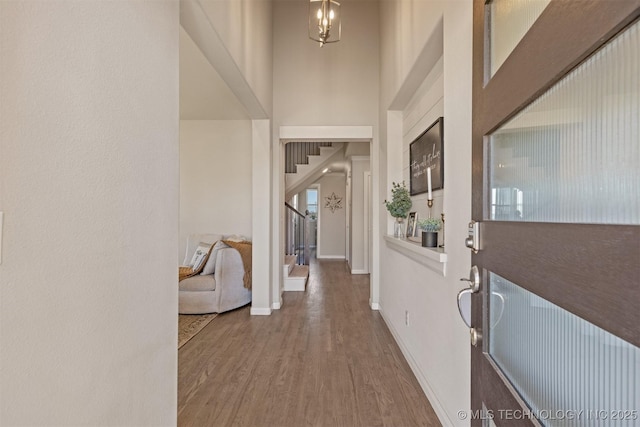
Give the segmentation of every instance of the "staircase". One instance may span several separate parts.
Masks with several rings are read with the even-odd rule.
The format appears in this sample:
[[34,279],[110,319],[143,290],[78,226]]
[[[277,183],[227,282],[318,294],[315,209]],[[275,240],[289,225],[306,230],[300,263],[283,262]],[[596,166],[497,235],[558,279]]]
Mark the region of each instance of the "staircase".
[[309,272],[308,222],[306,216],[285,202],[286,220],[285,238],[286,242],[285,263],[283,267],[284,291],[304,291]]
[[[318,180],[323,174],[322,170],[333,162],[344,158],[345,143],[314,143],[324,145],[310,146],[305,145],[311,143],[291,142],[286,147],[285,199],[290,200],[293,196],[306,188]],[[296,149],[297,144],[302,147]]]
[[285,264],[283,267],[284,287],[283,291],[305,291],[309,273],[309,265],[296,265],[296,255],[285,255]]

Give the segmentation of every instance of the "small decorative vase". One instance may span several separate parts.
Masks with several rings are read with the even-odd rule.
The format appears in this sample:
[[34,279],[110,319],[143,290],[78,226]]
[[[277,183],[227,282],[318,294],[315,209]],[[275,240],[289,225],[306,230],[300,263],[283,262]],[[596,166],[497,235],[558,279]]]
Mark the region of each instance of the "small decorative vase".
[[429,232],[423,231],[422,234],[422,246],[425,247],[437,247],[438,237],[438,233],[436,232]]
[[403,225],[404,219],[405,218],[397,217],[395,222],[394,225],[394,237],[398,238],[403,237],[404,237],[404,229]]

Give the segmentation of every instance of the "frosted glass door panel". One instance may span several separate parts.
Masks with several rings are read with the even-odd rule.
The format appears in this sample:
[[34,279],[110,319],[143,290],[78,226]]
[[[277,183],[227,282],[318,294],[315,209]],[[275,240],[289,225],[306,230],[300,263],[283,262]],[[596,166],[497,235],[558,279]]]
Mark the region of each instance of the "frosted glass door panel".
[[490,219],[506,221],[561,222],[611,224],[640,224],[640,24],[637,22],[630,27],[491,135],[489,139]]
[[544,425],[553,426],[624,426],[628,427],[640,425],[640,349],[495,274],[490,273],[490,313],[489,354]]
[[497,70],[502,64],[520,41],[539,16],[551,0],[494,0],[489,4],[490,12],[490,62],[491,76],[493,76]]

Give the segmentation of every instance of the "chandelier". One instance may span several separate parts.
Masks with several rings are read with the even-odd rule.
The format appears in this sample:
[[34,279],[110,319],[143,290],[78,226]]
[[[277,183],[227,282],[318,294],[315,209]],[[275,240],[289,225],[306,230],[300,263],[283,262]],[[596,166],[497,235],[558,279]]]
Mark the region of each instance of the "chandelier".
[[337,1],[329,0],[310,0],[309,11],[309,38],[320,43],[320,47],[328,43],[332,43],[340,41],[341,32],[340,5]]

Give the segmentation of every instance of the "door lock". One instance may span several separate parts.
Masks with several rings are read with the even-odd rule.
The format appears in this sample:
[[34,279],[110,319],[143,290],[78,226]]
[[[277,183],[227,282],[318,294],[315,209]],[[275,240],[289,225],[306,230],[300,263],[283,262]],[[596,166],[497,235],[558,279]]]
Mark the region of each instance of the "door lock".
[[472,220],[469,224],[468,229],[468,236],[465,240],[465,246],[471,249],[475,253],[482,249],[481,239],[480,232],[480,223]]

